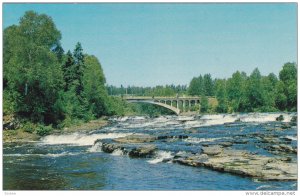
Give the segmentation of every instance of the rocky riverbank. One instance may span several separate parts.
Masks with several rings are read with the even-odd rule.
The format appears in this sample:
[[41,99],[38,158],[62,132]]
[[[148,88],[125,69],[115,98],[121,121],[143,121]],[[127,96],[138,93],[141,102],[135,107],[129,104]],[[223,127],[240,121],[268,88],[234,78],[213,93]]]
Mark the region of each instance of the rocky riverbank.
[[[10,122],[6,122],[6,130],[4,127],[3,132],[3,142],[6,143],[11,143],[18,142],[16,143],[22,142],[20,143],[27,142],[35,142],[40,140],[42,136],[39,135],[34,131],[30,133],[30,132],[25,131],[17,120],[14,119]],[[87,132],[100,129],[108,125],[109,121],[105,118],[99,118],[101,119],[93,120],[91,121],[86,123],[82,123],[61,129],[56,129],[52,130],[50,134],[54,135],[71,134],[69,133],[80,132]]]
[[[293,156],[297,154],[297,148],[291,145],[292,139],[288,137],[284,137],[274,133],[283,133],[292,126],[296,126],[296,121],[290,122],[279,122],[275,124],[262,124],[263,128],[269,132],[255,132],[247,135],[241,134],[231,138],[201,142],[196,151],[191,152],[185,151],[172,151],[170,156],[162,160],[162,162],[170,162],[197,167],[203,167],[222,172],[227,172],[233,174],[250,177],[261,180],[269,180],[284,181],[297,180],[297,160]],[[159,143],[170,144],[175,141],[189,141],[190,137],[184,134],[180,135],[160,135],[138,134],[131,135],[114,139],[100,139],[95,141],[94,146],[98,146],[103,152],[124,154],[134,158],[152,158],[156,157],[160,150]],[[263,155],[253,152],[247,150],[237,149],[232,146],[240,146],[247,145],[254,141],[255,148],[267,150],[272,156]],[[187,142],[186,145],[193,145]],[[231,126],[229,123],[227,126]]]

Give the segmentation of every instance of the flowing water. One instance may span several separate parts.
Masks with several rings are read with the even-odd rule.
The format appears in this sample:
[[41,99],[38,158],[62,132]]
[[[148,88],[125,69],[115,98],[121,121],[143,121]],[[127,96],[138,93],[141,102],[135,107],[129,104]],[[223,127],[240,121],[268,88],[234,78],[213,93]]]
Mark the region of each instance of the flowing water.
[[[281,125],[275,120],[280,114],[270,114],[211,115],[193,117],[173,116],[162,116],[157,118],[135,117],[111,118],[111,125],[104,128],[86,133],[80,132],[67,135],[50,135],[43,138],[38,142],[4,144],[3,153],[4,190],[136,190],[297,190],[297,181],[264,181],[211,170],[206,168],[186,166],[164,160],[170,160],[177,154],[189,152],[194,153],[201,151],[202,145],[219,141],[229,141],[233,143],[232,149],[241,149],[267,156],[280,156],[265,149],[259,137],[253,137],[258,133],[272,136],[284,141],[289,141],[289,145],[297,148],[297,130],[296,126],[281,130],[276,129]],[[133,134],[168,135],[169,139],[154,142],[158,149],[153,158],[131,158],[119,149],[110,154],[101,151],[101,143],[93,143],[98,139],[106,139],[123,137]],[[289,122],[294,114],[283,114],[284,121]],[[297,154],[288,154],[292,161],[297,161]],[[248,142],[233,142],[241,139]],[[181,135],[188,136],[183,138],[177,137]]]

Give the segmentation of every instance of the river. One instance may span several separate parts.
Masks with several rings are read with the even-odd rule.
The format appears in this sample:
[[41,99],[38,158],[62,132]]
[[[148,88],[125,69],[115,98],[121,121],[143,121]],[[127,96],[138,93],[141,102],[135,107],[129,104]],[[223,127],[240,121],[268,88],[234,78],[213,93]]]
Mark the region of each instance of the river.
[[[290,162],[297,163],[297,153],[273,151],[269,149],[270,142],[263,142],[264,137],[270,136],[277,141],[287,145],[297,150],[297,126],[282,127],[285,122],[290,122],[295,113],[282,113],[284,118],[283,122],[275,122],[280,113],[254,113],[252,114],[242,114],[234,115],[230,114],[206,115],[190,117],[180,116],[163,116],[156,118],[151,118],[138,116],[134,117],[110,118],[110,125],[101,129],[88,132],[80,132],[67,135],[49,135],[36,142],[3,144],[3,184],[4,190],[129,190],[297,190],[297,181],[293,180],[283,181],[272,181],[243,176],[230,173],[217,171],[211,168],[186,166],[172,161],[176,155],[184,153],[198,154],[204,146],[220,142],[230,142],[230,149],[245,150],[252,153],[268,157],[289,157]],[[157,147],[153,156],[144,158],[134,158],[120,150],[116,150],[111,153],[102,152],[101,142],[94,142],[99,139],[111,139],[120,138],[134,134],[145,134],[153,136],[162,135],[167,136],[166,139],[152,142]]]

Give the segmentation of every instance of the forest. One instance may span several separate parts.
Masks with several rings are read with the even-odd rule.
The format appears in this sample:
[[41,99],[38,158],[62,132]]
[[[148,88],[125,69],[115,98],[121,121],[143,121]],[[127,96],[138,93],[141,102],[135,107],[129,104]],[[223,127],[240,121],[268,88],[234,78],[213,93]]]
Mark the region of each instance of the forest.
[[[46,134],[49,129],[56,128],[60,129],[81,122],[85,122],[105,116],[140,114],[143,110],[152,113],[158,113],[164,110],[151,106],[143,105],[137,106],[131,105],[122,100],[122,95],[128,94],[142,96],[203,96],[203,102],[200,112],[218,113],[249,112],[297,111],[297,63],[287,63],[283,65],[278,77],[272,73],[263,77],[257,67],[248,77],[246,73],[237,71],[229,79],[213,79],[210,74],[200,75],[191,79],[190,85],[170,85],[151,87],[122,86],[118,87],[107,84],[100,61],[94,56],[85,53],[80,42],[75,45],[73,51],[64,51],[61,45],[62,35],[55,25],[51,17],[28,10],[21,18],[18,25],[13,25],[4,29],[3,36],[3,116],[13,115],[19,118],[28,130],[33,126],[39,125],[41,135]],[[207,96],[217,97],[218,103],[217,107],[213,108],[205,101]]]
[[[226,79],[212,78],[210,74],[198,75],[200,76],[192,78],[188,86],[184,85],[170,85],[150,87],[137,87],[133,86],[125,87],[106,86],[107,90],[110,95],[119,95],[154,96],[176,96],[177,94],[180,96],[200,96],[203,100],[201,108],[202,108],[201,112],[220,113],[245,112],[265,112],[288,111],[294,112],[297,111],[297,67],[296,63],[285,63],[279,73],[279,79],[273,72],[266,76],[261,75],[260,70],[256,67],[249,76],[244,72],[236,71],[231,77]],[[218,101],[218,106],[214,108],[206,103],[206,97],[216,97]]]

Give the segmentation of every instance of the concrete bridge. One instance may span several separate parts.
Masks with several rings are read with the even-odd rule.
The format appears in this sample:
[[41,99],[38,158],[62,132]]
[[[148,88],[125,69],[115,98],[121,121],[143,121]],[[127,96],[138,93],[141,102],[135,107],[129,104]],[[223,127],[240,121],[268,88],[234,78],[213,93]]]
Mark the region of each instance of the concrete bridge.
[[177,115],[183,112],[190,111],[191,108],[196,105],[200,105],[201,99],[201,98],[197,96],[181,97],[157,97],[137,96],[128,96],[124,95],[122,100],[125,100],[131,103],[147,103],[160,106],[168,109],[171,110],[177,114]]

